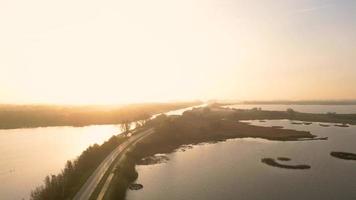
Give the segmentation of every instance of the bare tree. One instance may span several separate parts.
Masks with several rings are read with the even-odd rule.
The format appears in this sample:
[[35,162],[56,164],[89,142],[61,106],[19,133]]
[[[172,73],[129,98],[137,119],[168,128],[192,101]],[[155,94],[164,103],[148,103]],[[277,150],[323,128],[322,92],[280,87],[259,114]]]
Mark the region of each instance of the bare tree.
[[128,134],[131,128],[132,122],[128,121],[130,120],[125,120],[120,124],[120,128],[122,132],[126,135]]

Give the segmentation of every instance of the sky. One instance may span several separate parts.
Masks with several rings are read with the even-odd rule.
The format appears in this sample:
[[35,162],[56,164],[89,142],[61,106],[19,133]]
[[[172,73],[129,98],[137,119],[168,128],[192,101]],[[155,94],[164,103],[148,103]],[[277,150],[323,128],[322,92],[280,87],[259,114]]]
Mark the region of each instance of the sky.
[[91,0],[0,0],[0,103],[14,103],[18,104],[37,103],[64,104],[108,104],[206,99],[269,100],[293,100],[356,99],[356,1],[352,0],[150,0],[132,0],[128,1],[108,0],[95,1]]

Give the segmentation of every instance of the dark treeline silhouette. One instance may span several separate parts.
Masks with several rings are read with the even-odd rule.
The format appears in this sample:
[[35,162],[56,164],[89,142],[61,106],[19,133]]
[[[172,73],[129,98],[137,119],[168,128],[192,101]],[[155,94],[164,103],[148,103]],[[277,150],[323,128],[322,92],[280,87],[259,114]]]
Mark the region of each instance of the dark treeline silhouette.
[[80,126],[96,124],[117,124],[126,121],[135,121],[156,114],[199,104],[201,102],[181,102],[179,103],[156,103],[136,104],[117,106],[62,106],[40,105],[0,105],[0,129],[24,128],[29,127],[65,126]]
[[84,151],[78,158],[73,161],[67,161],[65,167],[60,174],[47,176],[44,181],[44,185],[39,187],[32,191],[31,196],[31,200],[62,200],[71,199],[80,188],[84,184],[87,179],[106,156],[115,148],[120,144],[126,140],[126,136],[120,135],[118,136],[114,136],[100,146],[96,144],[91,146]]

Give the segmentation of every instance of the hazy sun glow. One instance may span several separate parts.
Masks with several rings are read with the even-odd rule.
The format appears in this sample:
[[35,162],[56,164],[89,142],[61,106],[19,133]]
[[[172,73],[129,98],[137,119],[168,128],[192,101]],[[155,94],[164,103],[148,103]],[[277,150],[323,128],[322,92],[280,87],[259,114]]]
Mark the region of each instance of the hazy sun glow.
[[356,98],[356,56],[356,2],[351,0],[198,0],[151,0],[116,1],[110,0],[99,1],[77,0],[49,1],[45,0],[2,0],[0,4],[0,103],[74,103],[78,104],[103,103],[118,103],[216,98],[243,99],[345,99]]

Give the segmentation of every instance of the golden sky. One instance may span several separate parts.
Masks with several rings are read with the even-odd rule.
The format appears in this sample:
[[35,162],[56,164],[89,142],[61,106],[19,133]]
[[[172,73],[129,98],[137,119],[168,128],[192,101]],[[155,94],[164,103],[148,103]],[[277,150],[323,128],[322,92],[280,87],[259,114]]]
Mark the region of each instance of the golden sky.
[[85,0],[63,0],[59,1],[39,0],[0,0],[0,103],[48,103],[71,104],[94,104],[203,99],[283,100],[330,99],[356,99],[356,2],[352,0],[160,0],[134,0],[128,1],[106,0],[99,1]]

